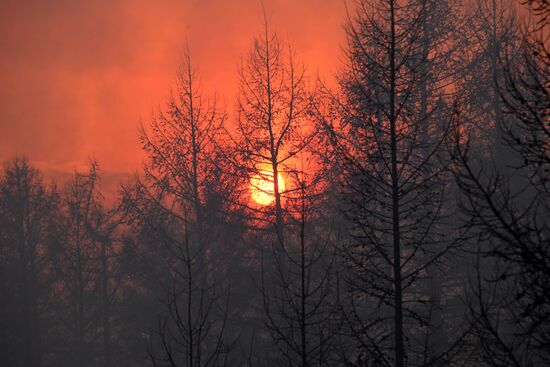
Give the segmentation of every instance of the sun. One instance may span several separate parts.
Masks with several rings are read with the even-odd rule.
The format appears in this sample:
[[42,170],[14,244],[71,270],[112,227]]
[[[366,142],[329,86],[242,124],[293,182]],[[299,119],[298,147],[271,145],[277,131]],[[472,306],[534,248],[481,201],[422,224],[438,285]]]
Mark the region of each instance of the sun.
[[[268,168],[261,168],[259,173],[254,176],[250,179],[250,184],[251,198],[258,204],[266,206],[271,204],[275,201],[273,171]],[[283,192],[285,189],[285,183],[282,175],[278,172],[278,180],[279,192]]]

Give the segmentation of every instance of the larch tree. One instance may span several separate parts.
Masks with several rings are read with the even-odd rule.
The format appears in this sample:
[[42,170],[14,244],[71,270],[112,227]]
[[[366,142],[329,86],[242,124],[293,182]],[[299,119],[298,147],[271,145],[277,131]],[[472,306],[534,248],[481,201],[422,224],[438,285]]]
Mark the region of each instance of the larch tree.
[[[310,88],[304,67],[296,59],[296,55],[291,46],[283,43],[271,29],[265,13],[262,32],[255,38],[253,47],[243,60],[239,72],[240,87],[237,103],[235,132],[230,134],[234,144],[234,154],[230,163],[243,181],[243,186],[250,189],[249,195],[243,196],[241,202],[250,218],[252,242],[260,243],[255,248],[261,272],[260,292],[264,323],[270,339],[264,343],[275,346],[267,355],[266,362],[281,366],[326,366],[332,363],[335,328],[333,253],[330,240],[330,229],[323,217],[326,181],[322,176],[314,154],[316,133],[312,119],[312,104],[316,102],[314,88]],[[254,195],[259,193],[266,196],[266,201],[255,202]]]
[[[304,151],[312,137],[310,126],[307,121],[310,101],[304,67],[295,60],[295,54],[291,47],[283,45],[276,34],[269,29],[267,18],[264,16],[264,30],[254,41],[254,46],[242,62],[239,72],[240,89],[237,102],[236,121],[236,133],[231,135],[236,146],[233,165],[248,182],[255,176],[259,176],[262,180],[273,182],[273,192],[268,194],[273,195],[274,203],[263,208],[253,207],[259,219],[273,223],[278,245],[281,250],[285,248],[285,238],[284,229],[285,221],[284,198],[286,193],[281,186],[280,178],[295,168],[298,154]],[[266,190],[258,186],[257,190]]]
[[99,188],[100,175],[98,163],[93,159],[90,164],[89,172],[86,176],[75,171],[75,184],[80,180],[76,178],[79,174],[81,180],[87,181],[87,190],[83,192],[88,202],[84,207],[83,219],[87,238],[95,245],[94,266],[93,271],[95,286],[94,296],[97,300],[94,308],[93,329],[95,329],[95,348],[97,356],[96,364],[106,367],[125,361],[125,357],[120,353],[125,344],[120,335],[120,321],[122,312],[121,305],[124,301],[123,288],[124,279],[130,275],[122,263],[122,237],[125,218],[119,200],[113,202],[110,208]]
[[110,366],[114,355],[113,336],[115,313],[113,309],[119,291],[121,270],[117,263],[120,250],[116,248],[115,233],[120,226],[122,220],[116,209],[109,210],[105,206],[105,200],[99,189],[99,170],[97,161],[91,160],[88,173],[75,172],[61,194],[63,218],[59,225],[64,228],[63,243],[59,256],[59,260],[55,265],[56,280],[54,293],[56,300],[56,316],[62,326],[58,354],[60,364],[76,364],[84,366]]
[[96,262],[98,253],[96,244],[90,236],[87,227],[87,222],[98,203],[98,194],[96,188],[96,165],[94,161],[91,165],[89,174],[74,173],[72,179],[68,182],[62,195],[65,221],[66,232],[62,254],[62,260],[57,264],[58,282],[57,286],[59,290],[57,296],[60,302],[58,318],[66,325],[66,339],[63,344],[67,347],[66,361],[83,366],[92,364],[95,350],[92,345],[96,337],[95,332],[96,328],[95,319],[97,308],[96,300],[98,287],[96,276]]
[[334,251],[335,234],[332,223],[325,215],[327,208],[323,184],[319,179],[318,174],[313,167],[309,167],[310,173],[305,171],[297,172],[293,182],[297,183],[297,196],[291,200],[287,197],[286,212],[290,214],[286,227],[286,246],[271,257],[263,258],[261,287],[266,329],[270,332],[276,350],[270,361],[278,366],[333,366],[337,361],[337,336],[341,322],[337,312],[336,291],[336,257]]
[[459,45],[456,36],[457,20],[461,10],[453,1],[407,1],[381,0],[356,2],[356,15],[347,24],[347,64],[340,76],[341,95],[334,98],[337,113],[333,120],[321,118],[339,168],[344,205],[343,210],[349,224],[350,238],[341,246],[346,273],[347,296],[341,296],[342,313],[347,320],[348,335],[357,347],[347,353],[348,364],[393,366],[445,364],[449,362],[453,341],[440,332],[446,327],[442,315],[444,289],[440,279],[448,269],[447,255],[460,244],[461,235],[452,223],[453,209],[447,202],[451,196],[451,158],[447,144],[454,129],[453,112],[456,107],[452,86],[456,78],[454,68],[459,62],[456,57]]
[[503,75],[498,85],[502,106],[502,121],[503,144],[513,153],[518,164],[504,172],[474,160],[470,148],[459,149],[460,169],[457,174],[457,180],[463,193],[463,209],[465,216],[477,233],[477,258],[469,295],[469,312],[475,338],[475,355],[482,366],[544,366],[550,363],[548,348],[550,344],[550,300],[549,296],[550,252],[550,197],[550,141],[549,118],[550,110],[549,77],[550,73],[549,52],[547,43],[550,9],[545,1],[529,3],[536,15],[534,24],[523,30],[523,38],[519,53],[504,58],[501,68]]
[[463,106],[461,110],[464,124],[469,127],[468,132],[472,138],[477,137],[477,145],[480,150],[480,155],[484,155],[488,159],[493,159],[499,168],[505,168],[509,163],[510,155],[505,143],[501,123],[503,116],[503,104],[498,89],[498,84],[504,80],[504,73],[501,61],[507,55],[513,55],[519,39],[518,29],[519,25],[518,9],[517,4],[514,0],[475,0],[468,3],[470,10],[465,16],[467,25],[462,33],[464,39],[462,57],[465,68],[460,70],[462,80],[457,83],[463,94]]
[[225,248],[235,251],[226,220],[225,209],[231,195],[234,182],[218,162],[220,153],[215,142],[222,130],[225,115],[218,106],[215,99],[209,101],[201,96],[196,74],[188,50],[177,78],[177,87],[171,95],[166,106],[153,120],[150,131],[142,129],[141,140],[148,157],[145,167],[145,180],[137,180],[134,186],[125,188],[125,204],[145,246],[158,246],[143,253],[165,256],[158,263],[161,267],[157,270],[158,282],[163,285],[165,292],[157,296],[164,300],[164,310],[160,311],[158,327],[151,342],[150,355],[154,365],[201,367],[225,365],[230,362],[229,353],[234,344],[226,329],[229,309],[229,287],[228,264],[224,264],[221,251]]
[[2,360],[11,365],[38,367],[50,362],[51,350],[55,349],[50,331],[54,329],[52,303],[52,297],[55,274],[54,267],[60,247],[60,232],[56,226],[60,219],[60,198],[55,189],[46,186],[39,172],[31,166],[26,158],[17,157],[5,165],[0,180],[0,296],[2,300],[0,315],[0,336],[2,348]]

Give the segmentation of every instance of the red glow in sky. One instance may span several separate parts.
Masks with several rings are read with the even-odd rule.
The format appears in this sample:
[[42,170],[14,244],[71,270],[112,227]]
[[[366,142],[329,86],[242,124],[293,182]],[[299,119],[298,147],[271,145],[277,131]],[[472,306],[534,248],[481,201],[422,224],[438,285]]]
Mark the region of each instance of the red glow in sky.
[[[256,34],[261,30],[262,6],[258,0],[122,0],[118,1],[96,0],[76,1],[72,0],[30,1],[7,0],[0,3],[0,161],[8,160],[18,153],[27,155],[34,164],[48,172],[68,172],[86,165],[90,154],[97,158],[104,173],[125,174],[139,169],[143,157],[138,142],[138,128],[140,121],[147,125],[155,107],[163,104],[173,83],[185,43],[189,43],[195,66],[199,68],[204,94],[215,92],[225,97],[228,106],[233,105],[239,60],[249,49]],[[311,74],[330,79],[338,67],[343,34],[342,25],[345,19],[345,6],[343,0],[264,0],[264,5],[274,28],[282,39],[290,41]]]

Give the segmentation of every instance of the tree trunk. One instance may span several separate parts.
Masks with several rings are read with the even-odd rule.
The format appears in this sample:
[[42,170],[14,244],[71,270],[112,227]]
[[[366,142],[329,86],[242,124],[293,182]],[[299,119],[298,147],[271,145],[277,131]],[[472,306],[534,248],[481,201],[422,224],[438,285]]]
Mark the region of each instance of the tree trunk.
[[397,155],[396,116],[395,106],[396,86],[395,43],[396,45],[395,22],[395,15],[394,0],[390,0],[390,26],[391,30],[390,61],[390,113],[391,145],[392,214],[393,230],[393,265],[394,299],[395,357],[395,367],[404,367],[403,323],[402,308],[401,264],[400,239],[399,208],[399,191],[398,178]]
[[103,335],[103,355],[104,367],[110,367],[111,359],[111,351],[110,347],[111,339],[110,310],[110,306],[108,290],[108,269],[107,246],[106,240],[102,239],[101,242],[101,280],[102,302],[102,313]]

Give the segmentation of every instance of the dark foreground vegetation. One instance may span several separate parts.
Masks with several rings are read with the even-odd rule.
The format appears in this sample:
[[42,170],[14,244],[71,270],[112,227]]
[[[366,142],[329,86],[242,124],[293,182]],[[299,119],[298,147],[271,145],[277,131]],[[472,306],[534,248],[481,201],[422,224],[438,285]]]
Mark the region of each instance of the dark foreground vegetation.
[[[337,86],[326,86],[308,74],[293,50],[273,33],[267,20],[240,67],[238,97],[229,111],[199,88],[189,51],[178,73],[177,86],[153,120],[141,129],[140,140],[147,156],[142,173],[121,184],[117,200],[108,203],[101,194],[101,165],[92,160],[87,172],[75,172],[70,182],[50,183],[22,156],[6,163],[0,175],[0,364],[4,366],[312,366],[550,366],[550,195],[549,2],[544,0],[517,3],[513,0],[358,0],[346,23],[346,46]],[[251,194],[265,194],[268,201],[251,199]]]

